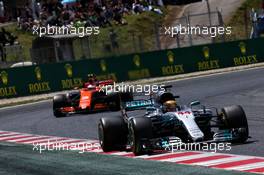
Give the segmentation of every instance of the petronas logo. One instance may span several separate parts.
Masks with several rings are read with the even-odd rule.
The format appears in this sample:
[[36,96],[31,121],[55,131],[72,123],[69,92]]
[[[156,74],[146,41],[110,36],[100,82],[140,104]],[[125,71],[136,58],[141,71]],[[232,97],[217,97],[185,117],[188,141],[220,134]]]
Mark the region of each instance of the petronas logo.
[[6,71],[2,71],[0,74],[1,80],[4,85],[7,85],[8,83],[8,73]]
[[35,75],[37,80],[40,81],[42,79],[42,75],[40,67],[36,67],[35,70]]
[[174,58],[175,60],[174,55],[175,54],[171,51],[170,50],[167,54],[168,62],[171,64],[175,63],[174,62]]
[[106,60],[101,60],[100,65],[102,71],[105,72],[107,69],[107,65],[105,61]]
[[210,58],[210,51],[209,47],[204,47],[203,49],[203,53],[205,58],[208,59]]
[[133,61],[136,66],[136,67],[140,67],[141,65],[141,59],[139,55],[135,55],[133,59]]
[[245,55],[247,51],[246,47],[246,43],[242,42],[241,41],[239,45],[241,53],[244,55]]
[[64,68],[65,68],[67,75],[69,78],[72,78],[73,74],[73,68],[71,64],[65,64]]

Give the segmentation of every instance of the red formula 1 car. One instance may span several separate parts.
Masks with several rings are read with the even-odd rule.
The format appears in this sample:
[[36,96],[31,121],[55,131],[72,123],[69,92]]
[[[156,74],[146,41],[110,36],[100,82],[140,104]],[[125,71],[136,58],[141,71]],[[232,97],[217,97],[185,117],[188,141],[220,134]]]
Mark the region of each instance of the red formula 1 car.
[[131,101],[133,98],[133,94],[128,92],[112,92],[108,93],[103,89],[106,85],[109,86],[113,85],[113,80],[107,80],[105,81],[98,81],[95,83],[85,83],[83,89],[75,90],[66,94],[60,94],[53,97],[53,112],[55,117],[63,117],[69,114],[82,113],[89,113],[103,111],[116,111],[120,109],[120,105],[122,101]]

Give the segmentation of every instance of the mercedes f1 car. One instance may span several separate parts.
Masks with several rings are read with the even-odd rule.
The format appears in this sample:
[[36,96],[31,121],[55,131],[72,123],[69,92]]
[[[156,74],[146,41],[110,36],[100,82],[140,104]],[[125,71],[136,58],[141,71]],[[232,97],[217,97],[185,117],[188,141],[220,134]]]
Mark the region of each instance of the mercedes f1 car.
[[133,94],[126,92],[106,92],[106,89],[101,89],[108,85],[112,86],[113,82],[112,80],[107,80],[103,81],[97,81],[96,85],[92,84],[88,85],[85,82],[85,86],[81,89],[75,90],[71,92],[64,94],[60,94],[53,97],[53,112],[55,117],[63,117],[68,114],[83,113],[87,113],[103,111],[116,111],[120,110],[121,101],[122,102],[133,100]]
[[247,119],[244,111],[241,106],[231,106],[222,108],[220,111],[215,108],[209,108],[201,105],[199,101],[194,101],[187,105],[177,105],[175,99],[180,98],[167,91],[157,93],[149,99],[141,100],[136,100],[124,103],[122,109],[122,115],[119,117],[110,118],[108,117],[99,119],[98,130],[99,140],[102,148],[105,152],[109,151],[129,149],[136,155],[144,154],[157,149],[164,149],[170,142],[172,138],[179,138],[183,143],[196,142],[194,143],[213,142],[224,142],[228,141],[241,143],[245,142],[248,138],[249,133]]

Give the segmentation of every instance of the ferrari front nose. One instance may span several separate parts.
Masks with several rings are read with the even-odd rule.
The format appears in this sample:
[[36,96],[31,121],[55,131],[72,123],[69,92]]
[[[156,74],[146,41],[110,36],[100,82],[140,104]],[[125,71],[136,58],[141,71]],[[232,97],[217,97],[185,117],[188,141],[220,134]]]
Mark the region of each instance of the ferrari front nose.
[[61,109],[60,108],[61,112],[67,113],[74,112],[75,112],[75,108],[73,107],[65,107]]
[[80,105],[80,107],[83,111],[84,110],[88,108],[86,105]]
[[79,104],[79,108],[83,110],[88,109],[86,108],[90,108],[91,104],[92,92],[88,91],[81,91],[81,96]]

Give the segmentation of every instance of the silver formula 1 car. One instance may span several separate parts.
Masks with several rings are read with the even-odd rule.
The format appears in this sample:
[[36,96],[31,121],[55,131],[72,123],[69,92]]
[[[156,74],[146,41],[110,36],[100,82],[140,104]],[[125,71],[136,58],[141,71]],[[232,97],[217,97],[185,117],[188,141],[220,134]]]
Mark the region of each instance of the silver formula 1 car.
[[170,139],[177,137],[184,143],[195,142],[230,142],[243,143],[248,139],[249,133],[247,119],[244,111],[241,106],[233,106],[225,107],[218,111],[216,108],[209,108],[201,105],[199,101],[194,101],[187,105],[178,105],[172,93],[166,91],[155,94],[151,99],[143,100],[136,100],[124,103],[122,109],[122,115],[114,118],[101,118],[99,122],[98,129],[99,140],[102,148],[105,152],[109,151],[129,149],[136,155],[146,154],[156,149],[164,149],[170,143]]

